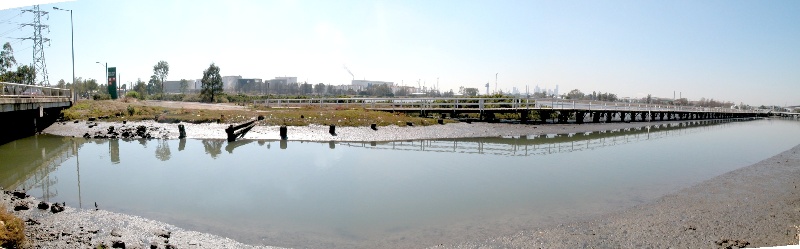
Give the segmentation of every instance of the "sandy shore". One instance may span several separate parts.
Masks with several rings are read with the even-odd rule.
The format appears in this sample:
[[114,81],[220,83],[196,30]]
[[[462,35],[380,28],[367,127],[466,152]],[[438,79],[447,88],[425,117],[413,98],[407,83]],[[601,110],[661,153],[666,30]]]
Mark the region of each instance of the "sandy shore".
[[[750,166],[727,173],[651,202],[620,212],[603,215],[595,219],[538,228],[482,241],[466,241],[461,244],[437,246],[447,248],[572,248],[581,247],[604,248],[663,248],[667,247],[698,248],[753,247],[798,244],[796,225],[800,225],[800,192],[796,189],[800,182],[800,145]],[[93,247],[101,243],[108,246],[122,242],[129,248],[150,248],[152,244],[165,249],[169,244],[175,248],[253,248],[219,236],[184,230],[158,221],[100,210],[79,210],[69,207],[63,212],[55,214],[37,209],[38,199],[15,199],[6,193],[2,199],[10,210],[22,203],[29,206],[29,210],[13,211],[28,224],[27,234],[35,248]],[[379,141],[444,138],[510,136],[569,133],[632,128],[673,122],[643,122],[575,125],[513,125],[509,124],[465,123],[419,127],[380,127],[376,132],[368,127],[337,127],[337,136],[329,135],[327,126],[289,127],[289,139],[311,141]],[[153,122],[105,123],[56,123],[44,132],[57,135],[76,136],[102,134],[112,125],[117,129],[145,126],[153,137],[178,138],[177,124],[161,124]],[[218,124],[186,125],[188,138],[225,138],[224,125]],[[278,127],[258,126],[244,138],[248,139],[279,139]]]

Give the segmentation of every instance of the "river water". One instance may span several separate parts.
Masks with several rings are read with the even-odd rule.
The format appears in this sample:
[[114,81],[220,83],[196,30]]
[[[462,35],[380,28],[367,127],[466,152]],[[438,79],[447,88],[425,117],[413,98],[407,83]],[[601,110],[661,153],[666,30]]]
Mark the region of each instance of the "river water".
[[644,203],[735,169],[752,164],[800,144],[800,122],[783,120],[759,120],[742,122],[698,122],[644,127],[628,130],[556,135],[384,142],[354,142],[238,141],[230,144],[222,140],[120,140],[73,138],[41,135],[19,140],[0,146],[0,183],[4,189],[24,189],[37,198],[83,208],[94,208],[95,202],[102,209],[160,220],[188,229],[216,234],[254,245],[325,248],[336,247],[423,247],[483,239],[512,234],[527,229],[593,217]]

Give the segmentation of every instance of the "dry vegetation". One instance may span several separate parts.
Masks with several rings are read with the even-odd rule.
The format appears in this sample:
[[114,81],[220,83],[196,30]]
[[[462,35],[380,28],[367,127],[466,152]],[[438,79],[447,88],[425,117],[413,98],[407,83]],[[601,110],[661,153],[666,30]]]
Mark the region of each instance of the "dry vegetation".
[[[311,107],[286,109],[258,108],[253,108],[238,110],[213,110],[199,109],[169,108],[142,104],[137,102],[128,102],[116,100],[83,100],[62,112],[65,120],[85,120],[91,118],[109,121],[124,121],[155,120],[159,122],[174,123],[178,122],[199,123],[213,122],[236,123],[247,121],[260,115],[265,116],[265,125],[278,125],[301,126],[313,124],[319,125],[356,126],[367,126],[374,123],[380,126],[392,125],[405,126],[408,121],[416,125],[429,125],[436,124],[437,119],[414,117],[399,113],[392,113],[376,111],[371,111],[356,107],[350,108],[329,108]],[[455,122],[446,119],[445,122]]]
[[0,245],[3,248],[21,248],[25,241],[24,228],[24,224],[22,220],[7,211],[6,207],[0,205],[0,226],[3,229],[0,229]]

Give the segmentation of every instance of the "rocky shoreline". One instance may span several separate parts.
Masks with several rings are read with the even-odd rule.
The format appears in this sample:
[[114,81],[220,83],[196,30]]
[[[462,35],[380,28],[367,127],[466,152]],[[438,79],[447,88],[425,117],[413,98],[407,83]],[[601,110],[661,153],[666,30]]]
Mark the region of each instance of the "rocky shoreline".
[[[466,241],[461,244],[436,246],[438,248],[557,248],[593,247],[606,248],[675,247],[702,248],[726,248],[798,244],[797,227],[800,223],[800,193],[796,188],[800,181],[800,145],[750,166],[727,173],[649,203],[616,213],[608,214],[593,220],[563,224],[526,231],[482,241]],[[101,210],[88,210],[56,205],[56,209],[64,210],[53,213],[53,203],[47,203],[48,209],[39,209],[40,201],[19,193],[4,191],[2,200],[6,207],[26,222],[26,233],[32,248],[96,248],[99,244],[112,248],[273,248],[246,245],[224,237],[182,229],[162,222]],[[314,141],[375,141],[558,134],[634,128],[657,124],[680,123],[680,121],[662,122],[548,125],[521,125],[478,123],[468,124],[464,123],[418,127],[378,127],[378,131],[365,127],[338,127],[336,136],[329,134],[326,126],[289,127],[289,140]],[[166,124],[147,121],[143,122],[112,123],[96,122],[58,123],[45,130],[45,133],[64,136],[109,136],[109,130],[119,134],[132,131],[146,137],[174,139],[179,135],[177,124]],[[226,124],[185,124],[188,138],[207,139],[224,139]],[[244,139],[280,139],[277,126],[256,126]]]
[[[594,124],[561,124],[527,125],[496,123],[454,123],[443,125],[415,126],[386,126],[373,128],[369,127],[336,127],[334,135],[330,133],[329,126],[312,125],[306,126],[287,126],[287,140],[300,141],[345,141],[349,142],[392,141],[428,139],[515,136],[553,134],[564,134],[637,128],[652,125],[673,124],[682,123],[687,121],[658,121],[656,122],[604,123]],[[226,139],[227,135],[225,131],[229,124],[206,123],[202,124],[181,123],[177,124],[160,123],[153,121],[116,122],[75,121],[55,123],[42,132],[49,134],[72,137],[103,138],[138,138],[177,139],[180,135],[178,125],[184,125],[187,138],[192,139]],[[269,126],[257,125],[245,135],[243,139],[255,139],[280,140],[279,126]]]
[[19,191],[3,191],[1,203],[17,216],[25,222],[25,233],[27,240],[26,248],[275,248],[273,247],[259,247],[242,244],[231,239],[209,234],[186,230],[158,221],[150,220],[135,216],[111,212],[99,209],[94,210],[73,208],[57,203],[49,203],[35,199]]

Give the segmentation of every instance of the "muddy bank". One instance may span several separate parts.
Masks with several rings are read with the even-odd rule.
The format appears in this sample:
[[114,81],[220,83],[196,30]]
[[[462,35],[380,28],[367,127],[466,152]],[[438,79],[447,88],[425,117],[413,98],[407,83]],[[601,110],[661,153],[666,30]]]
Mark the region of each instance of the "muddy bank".
[[618,213],[608,214],[593,220],[561,224],[556,226],[523,231],[513,235],[454,245],[443,245],[436,248],[729,248],[797,245],[800,221],[800,149],[800,145],[750,166],[735,170],[661,198],[654,202],[638,206]]
[[20,192],[12,191],[3,191],[1,203],[11,212],[20,218],[26,223],[25,232],[29,248],[98,248],[101,244],[109,248],[275,248],[273,247],[256,247],[242,244],[230,239],[214,235],[185,230],[162,222],[146,219],[139,217],[100,210],[79,209],[55,203],[42,202]]
[[[451,138],[461,138],[515,136],[588,132],[635,128],[651,125],[681,123],[686,121],[661,121],[653,122],[611,123],[587,124],[556,124],[534,125],[505,124],[491,123],[455,123],[443,125],[417,126],[407,127],[391,126],[377,127],[376,131],[368,127],[335,127],[335,134],[329,133],[329,127],[317,125],[301,126],[289,126],[287,132],[288,140],[308,141],[388,141]],[[153,121],[121,122],[108,122],[78,121],[55,123],[43,131],[44,133],[63,136],[103,138],[123,137],[125,131],[138,138],[142,135],[151,138],[177,139],[179,135],[178,124],[157,123]],[[198,124],[181,123],[185,128],[187,138],[208,139],[225,139],[227,136],[224,130],[229,125],[212,123]],[[258,125],[245,135],[243,139],[265,139],[280,140],[279,126],[266,126]]]

